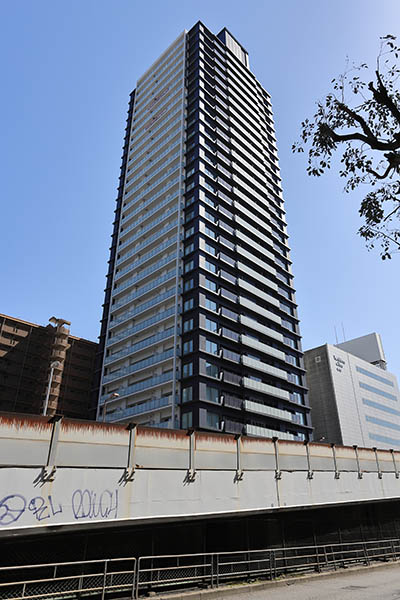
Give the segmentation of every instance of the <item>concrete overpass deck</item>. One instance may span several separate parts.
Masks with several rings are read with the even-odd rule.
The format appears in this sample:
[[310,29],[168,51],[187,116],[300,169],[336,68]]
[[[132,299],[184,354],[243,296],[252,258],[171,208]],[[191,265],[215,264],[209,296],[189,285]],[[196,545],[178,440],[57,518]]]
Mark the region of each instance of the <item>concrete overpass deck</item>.
[[400,496],[400,452],[312,443],[308,444],[287,441],[174,430],[165,430],[52,418],[13,415],[0,413],[0,537],[88,529],[99,527],[215,518],[273,513],[294,510],[399,500]]

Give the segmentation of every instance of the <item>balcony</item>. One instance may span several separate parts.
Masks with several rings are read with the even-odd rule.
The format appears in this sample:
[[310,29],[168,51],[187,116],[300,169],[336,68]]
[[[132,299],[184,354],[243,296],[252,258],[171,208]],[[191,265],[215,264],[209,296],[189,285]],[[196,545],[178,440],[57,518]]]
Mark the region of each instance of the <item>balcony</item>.
[[289,381],[288,373],[285,370],[274,367],[263,362],[262,361],[253,359],[246,356],[242,356],[242,363],[243,365],[274,376],[286,380],[284,381]]
[[172,207],[157,218],[152,221],[135,234],[130,237],[118,246],[118,250],[120,251],[135,241],[143,237],[146,233],[150,231],[155,227],[166,220],[170,216],[174,214],[178,211],[178,207],[179,206],[175,205]]
[[243,377],[243,385],[245,388],[253,390],[267,395],[286,400],[290,401],[290,394],[288,391],[277,388],[268,384],[251,379],[247,377]]
[[130,302],[134,299],[138,298],[161,285],[172,279],[176,277],[176,269],[173,269],[164,275],[137,289],[138,290],[121,299],[118,303],[115,303],[112,307],[112,312],[124,306]]
[[177,236],[172,236],[162,243],[157,246],[152,250],[140,256],[137,260],[116,272],[114,279],[114,283],[127,273],[131,271],[136,269],[159,254],[172,245],[177,243]]
[[[119,397],[123,397],[132,395],[148,389],[150,389],[164,384],[168,382],[172,382],[173,378],[173,373],[169,372],[161,375],[155,376],[131,385],[118,389]],[[109,394],[104,394],[99,401],[102,406],[107,400]]]
[[175,288],[174,288],[162,294],[157,295],[156,297],[135,307],[135,308],[131,310],[121,314],[118,318],[112,320],[109,324],[109,329],[114,328],[124,322],[156,306],[166,300],[174,296],[175,296]]
[[[167,205],[170,204],[174,198],[177,203],[179,198],[177,194],[172,194],[165,198],[153,208],[149,210],[145,211],[143,215],[135,219],[134,222],[126,226],[126,222],[130,221],[135,215],[133,211],[123,222],[123,226],[120,231],[120,238],[130,231],[136,228],[155,214]],[[144,208],[143,206],[136,212],[141,212]]]
[[174,353],[174,348],[161,353],[155,354],[150,357],[143,360],[139,361],[132,365],[117,370],[103,377],[103,384],[105,384],[118,379],[139,371],[153,365],[159,364],[173,357]]
[[251,436],[269,438],[277,437],[279,439],[297,441],[300,439],[298,436],[285,432],[275,430],[267,428],[251,425],[245,425],[247,435]]
[[[157,200],[159,200],[166,190],[167,190],[175,185],[180,181],[180,177],[176,177],[175,179],[169,181],[164,187],[159,190],[156,195],[150,198],[145,200],[131,212],[127,215],[127,210],[138,203],[136,197],[129,202],[123,204],[123,213],[126,217],[128,221],[131,217],[140,212],[145,208]],[[175,196],[177,194],[170,194],[169,197]]]
[[174,251],[145,269],[141,271],[136,275],[129,278],[120,284],[114,289],[112,293],[112,297],[115,297],[128,288],[134,285],[159,271],[164,267],[168,265],[172,262],[176,260],[176,251]]
[[143,242],[135,246],[135,247],[124,254],[116,261],[117,265],[122,263],[132,256],[139,253],[141,250],[150,245],[155,241],[160,239],[162,235],[167,233],[176,228],[178,224],[178,220],[175,220],[159,230],[147,238],[143,240]]
[[[135,353],[156,343],[162,340],[165,340],[174,336],[175,327],[171,327],[163,331],[153,335],[141,341],[136,343],[108,356],[104,360],[104,365],[110,364],[125,357]],[[177,335],[180,332],[178,327]]]
[[155,411],[166,407],[171,406],[172,395],[159,398],[154,398],[146,402],[133,406],[123,409],[118,409],[112,413],[107,413],[105,419],[108,422],[113,422],[129,418],[133,416]]
[[107,341],[106,346],[109,347],[133,335],[138,332],[148,328],[156,323],[159,323],[166,319],[175,315],[175,306],[157,314],[150,318],[145,320],[130,328],[125,330],[118,334],[113,336]]

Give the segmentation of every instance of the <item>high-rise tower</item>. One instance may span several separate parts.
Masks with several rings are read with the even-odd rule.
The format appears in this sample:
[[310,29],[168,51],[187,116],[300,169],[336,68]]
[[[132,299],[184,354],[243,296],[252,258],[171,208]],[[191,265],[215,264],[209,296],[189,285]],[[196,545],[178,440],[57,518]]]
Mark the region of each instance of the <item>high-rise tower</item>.
[[103,353],[97,418],[109,421],[131,421],[164,427],[196,428],[287,439],[310,439],[311,426],[304,382],[304,371],[270,100],[269,96],[249,69],[248,53],[225,28],[216,37],[200,21],[188,32],[183,32],[138,81],[130,101],[100,341]]

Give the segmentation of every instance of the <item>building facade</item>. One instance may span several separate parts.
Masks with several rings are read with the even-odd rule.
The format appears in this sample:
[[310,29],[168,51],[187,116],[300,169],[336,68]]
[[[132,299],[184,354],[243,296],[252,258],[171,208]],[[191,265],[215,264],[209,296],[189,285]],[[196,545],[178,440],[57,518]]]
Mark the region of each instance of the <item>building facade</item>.
[[130,101],[100,340],[98,418],[110,421],[134,421],[152,426],[194,428],[296,440],[309,440],[311,431],[304,376],[304,370],[270,97],[250,70],[247,52],[225,28],[216,36],[199,22],[188,32],[183,32],[138,81]]
[[396,449],[400,447],[400,393],[396,377],[386,370],[386,362],[380,338],[378,334],[370,334],[335,346],[328,344],[306,351],[304,355],[315,439],[337,444]]
[[85,419],[94,418],[95,414],[91,406],[91,390],[93,385],[94,363],[98,344],[69,334],[70,323],[62,319],[50,318],[50,325],[44,326],[31,323],[5,315],[0,315],[0,411],[36,414],[42,414],[47,400],[47,415],[60,414],[72,418]]

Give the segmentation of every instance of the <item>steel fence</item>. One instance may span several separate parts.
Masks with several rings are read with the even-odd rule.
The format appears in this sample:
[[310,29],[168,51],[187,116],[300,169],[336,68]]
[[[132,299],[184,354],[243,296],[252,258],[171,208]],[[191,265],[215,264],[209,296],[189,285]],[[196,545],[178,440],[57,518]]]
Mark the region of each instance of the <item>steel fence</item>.
[[122,558],[120,559],[112,559],[30,565],[0,568],[0,600],[22,600],[49,598],[82,598],[93,595],[104,600],[109,592],[128,592],[133,599],[135,590],[136,558]]
[[103,600],[119,596],[136,598],[145,593],[200,586],[215,588],[226,583],[241,580],[268,579],[272,580],[282,575],[332,570],[358,563],[368,565],[373,561],[395,560],[400,558],[400,538],[383,540],[262,549],[260,550],[152,556],[74,562],[70,562],[0,568],[0,600],[25,600],[41,598],[82,598],[90,596]]
[[389,539],[376,541],[280,548],[244,551],[178,555],[148,556],[139,558],[137,564],[136,589],[136,598],[144,591],[157,590],[198,585],[207,586],[213,588],[225,583],[237,580],[274,579],[282,575],[293,573],[320,572],[324,570],[332,570],[358,563],[368,565],[373,561],[395,560],[400,558],[400,539]]

